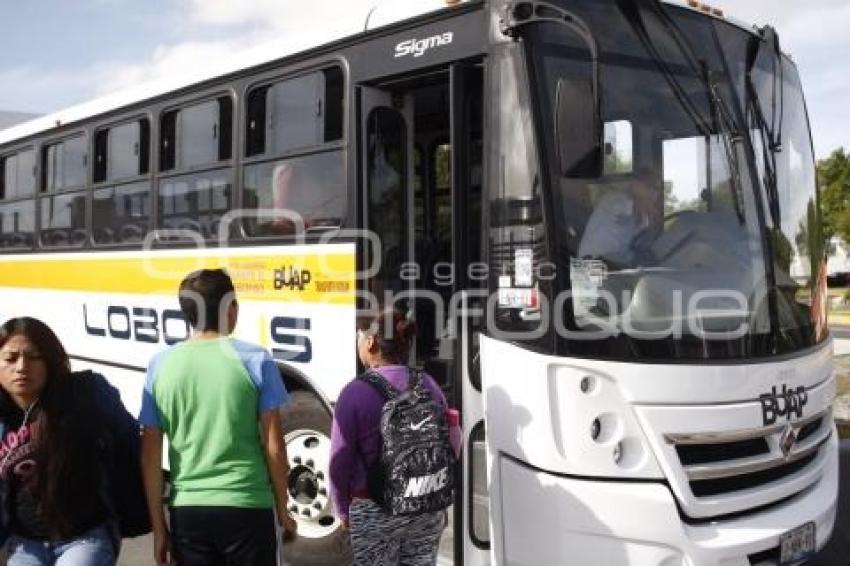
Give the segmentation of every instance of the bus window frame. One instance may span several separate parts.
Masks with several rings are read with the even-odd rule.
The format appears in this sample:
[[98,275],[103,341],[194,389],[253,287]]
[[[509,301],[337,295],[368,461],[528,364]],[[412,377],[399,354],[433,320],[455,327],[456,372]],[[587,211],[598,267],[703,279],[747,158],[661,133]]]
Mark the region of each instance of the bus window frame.
[[17,196],[10,199],[5,193],[0,196],[0,204],[22,200],[38,198],[39,190],[40,163],[38,163],[39,149],[35,143],[26,143],[19,146],[14,146],[5,151],[0,154],[0,160],[4,160],[18,155],[29,150],[33,152],[33,191],[31,195],[27,196]]
[[[82,126],[70,131],[54,136],[39,140],[38,145],[38,162],[39,177],[37,187],[37,196],[74,192],[80,190],[88,189],[91,185],[92,175],[92,168],[91,157],[93,149],[93,137],[90,131],[90,127]],[[79,137],[84,137],[86,152],[85,166],[86,172],[85,179],[82,185],[78,185],[51,190],[48,189],[47,181],[46,152],[51,147]]]
[[[91,187],[93,175],[93,165],[92,160],[94,139],[91,124],[84,122],[65,131],[41,138],[36,138],[34,144],[37,148],[37,181],[35,198],[33,250],[46,253],[77,252],[91,249],[92,245],[91,214]],[[42,220],[42,202],[53,197],[76,193],[82,193],[85,199],[84,224],[85,238],[81,245],[44,245],[43,236],[45,230]],[[46,153],[51,147],[79,137],[85,140],[85,179],[82,186],[64,187],[58,190],[48,190],[47,179]]]
[[[220,161],[218,166],[172,172],[167,175],[160,174],[155,177],[151,194],[154,200],[151,205],[151,231],[156,232],[170,229],[159,224],[162,218],[162,211],[160,205],[160,189],[163,182],[167,182],[177,178],[193,176],[218,171],[229,171],[229,176],[231,192],[235,192],[237,188],[236,181],[238,177],[237,171],[240,167]],[[192,239],[179,238],[172,240],[165,240],[157,238],[158,244],[183,246],[196,240]],[[237,195],[232,193],[227,213],[240,207],[241,203],[237,203]],[[218,233],[202,240],[207,243],[219,243]]]
[[25,202],[30,200],[33,204],[33,229],[31,235],[32,241],[31,245],[24,247],[0,247],[0,254],[14,254],[31,253],[35,250],[39,249],[38,245],[40,224],[38,211],[40,191],[40,182],[41,166],[39,157],[41,149],[39,143],[35,140],[30,140],[17,146],[11,146],[0,155],[0,159],[4,159],[18,155],[22,152],[29,151],[33,151],[33,165],[34,169],[33,173],[34,181],[32,194],[28,196],[17,196],[13,198],[9,198],[4,195],[0,200],[0,206]]
[[[240,123],[240,158],[243,163],[250,164],[266,161],[275,157],[298,155],[305,153],[312,153],[315,148],[337,144],[344,145],[348,137],[347,123],[349,104],[349,74],[347,66],[342,58],[336,58],[326,63],[315,63],[281,74],[280,68],[272,74],[261,77],[255,77],[242,89]],[[313,74],[322,73],[334,66],[341,71],[343,80],[343,110],[341,118],[342,126],[341,138],[331,141],[324,141],[318,144],[301,146],[282,152],[271,152],[267,150],[262,153],[246,156],[248,138],[246,130],[247,120],[248,101],[253,92],[262,88],[270,89],[277,84],[305,77]]]
[[[134,184],[148,183],[148,194],[151,199],[150,206],[150,212],[147,224],[147,234],[154,229],[155,196],[154,192],[156,175],[156,169],[159,164],[157,149],[160,129],[157,119],[157,104],[153,102],[142,103],[142,108],[111,117],[107,120],[100,122],[93,121],[90,126],[91,132],[91,143],[90,176],[91,182],[88,186],[88,207],[87,212],[89,220],[88,233],[89,245],[91,249],[138,249],[144,240],[137,243],[114,242],[108,243],[96,242],[94,235],[94,192],[109,188],[115,189]],[[106,180],[94,183],[94,157],[96,140],[98,133],[147,118],[149,125],[149,131],[148,150],[149,154],[148,173],[113,179],[108,178],[108,162]],[[109,156],[107,151],[107,161]]]
[[[159,199],[161,183],[179,176],[230,169],[229,180],[232,191],[230,210],[241,209],[243,201],[245,167],[271,161],[291,159],[315,154],[340,152],[344,203],[339,226],[301,235],[300,239],[307,241],[327,241],[329,232],[350,225],[356,214],[356,194],[359,189],[352,172],[351,151],[357,151],[352,145],[352,71],[344,49],[331,56],[258,70],[250,68],[216,79],[214,84],[202,85],[194,91],[180,95],[168,93],[134,103],[123,108],[35,134],[3,148],[3,156],[12,156],[22,151],[33,150],[35,160],[35,186],[33,194],[28,198],[2,199],[2,203],[32,200],[34,209],[33,228],[33,245],[25,248],[3,249],[1,253],[62,252],[77,252],[95,249],[140,249],[140,243],[98,243],[94,241],[93,195],[95,190],[146,182],[151,200],[148,227],[149,233],[159,229],[161,214]],[[332,141],[279,153],[264,153],[248,158],[244,157],[247,140],[244,122],[247,110],[247,97],[252,88],[331,69],[338,68],[342,78],[341,138]],[[226,96],[231,100],[232,110],[230,158],[213,163],[161,171],[161,120],[166,113],[217,99]],[[149,120],[150,128],[148,173],[130,177],[94,182],[96,138],[99,132],[142,119]],[[83,193],[85,198],[85,240],[82,245],[54,246],[42,245],[41,200],[61,194],[71,194],[76,192]],[[86,162],[84,185],[47,191],[45,153],[52,146],[80,136],[85,140]],[[255,245],[267,245],[275,241],[290,241],[296,238],[291,235],[248,236],[240,221],[238,230],[233,230],[229,237],[232,244],[249,241]],[[156,247],[185,247],[187,240],[157,241]],[[215,234],[205,242],[218,242]]]
[[[233,193],[228,211],[241,207],[241,199],[238,195],[242,188],[238,184],[238,171],[242,164],[235,152],[240,148],[241,109],[244,103],[237,90],[241,79],[225,77],[212,87],[194,92],[188,95],[172,99],[160,104],[153,103],[149,105],[149,112],[154,116],[151,129],[152,151],[150,160],[151,182],[151,211],[149,223],[149,232],[155,232],[168,229],[161,226],[162,212],[160,208],[160,188],[162,183],[178,177],[196,175],[219,170],[230,170],[230,186]],[[166,114],[209,102],[215,102],[224,97],[231,99],[231,138],[230,157],[216,162],[180,168],[176,164],[173,169],[161,170],[162,119]],[[191,244],[194,240],[179,238],[172,240],[157,239],[157,247],[184,247]],[[219,243],[218,234],[202,240],[207,243]],[[178,147],[175,147],[175,163],[177,160]]]
[[[105,122],[93,124],[92,128],[91,169],[91,182],[89,186],[93,190],[126,184],[151,179],[154,174],[153,168],[154,162],[155,139],[159,134],[159,128],[154,128],[155,118],[151,108],[154,105],[148,105],[145,111],[137,112],[119,117]],[[149,128],[148,153],[149,151],[148,173],[130,176],[110,178],[108,165],[109,155],[107,150],[107,173],[104,181],[94,182],[94,167],[95,149],[94,145],[98,134],[104,131],[109,131],[114,128],[141,121],[148,120]]]
[[[239,209],[244,208],[244,180],[246,168],[271,162],[288,160],[339,151],[341,155],[345,199],[340,225],[313,233],[306,230],[301,234],[259,235],[255,236],[250,235],[240,218],[236,231],[242,240],[257,245],[267,245],[272,242],[291,242],[296,240],[306,242],[327,240],[327,233],[336,229],[342,229],[351,224],[352,203],[357,201],[358,184],[351,181],[351,164],[350,157],[352,150],[356,155],[357,149],[349,146],[354,136],[350,136],[350,121],[352,114],[352,93],[351,71],[343,49],[337,56],[301,64],[296,64],[286,68],[277,68],[266,73],[259,73],[246,81],[241,91],[239,120],[235,123],[239,126],[238,168],[238,197]],[[341,119],[342,125],[341,135],[339,139],[310,146],[304,146],[281,152],[266,151],[250,156],[245,156],[248,148],[247,123],[248,101],[252,91],[265,87],[270,88],[275,84],[316,73],[321,73],[333,67],[338,68],[342,74],[342,90],[343,94]]]
[[[155,133],[152,125],[151,138],[156,138],[157,143],[152,153],[150,167],[157,179],[163,177],[187,173],[193,173],[227,166],[234,167],[238,164],[234,152],[239,144],[236,143],[237,129],[241,124],[239,113],[242,103],[235,89],[233,84],[225,84],[201,93],[194,93],[188,97],[172,101],[156,109],[156,124]],[[165,115],[171,112],[180,111],[209,102],[216,102],[223,97],[229,97],[232,105],[231,110],[233,114],[231,118],[231,156],[227,159],[220,159],[211,163],[199,164],[188,167],[181,168],[176,165],[179,147],[175,147],[175,165],[172,169],[162,170],[161,165],[162,120]],[[156,159],[152,158],[155,153]]]

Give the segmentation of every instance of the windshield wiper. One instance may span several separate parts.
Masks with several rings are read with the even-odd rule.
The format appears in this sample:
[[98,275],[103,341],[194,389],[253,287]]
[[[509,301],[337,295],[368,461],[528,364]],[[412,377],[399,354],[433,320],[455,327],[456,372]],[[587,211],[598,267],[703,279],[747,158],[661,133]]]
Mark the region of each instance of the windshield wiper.
[[[770,148],[775,151],[782,151],[782,132],[784,113],[784,68],[778,34],[770,25],[759,29],[759,35],[751,37],[748,44],[747,65],[747,80],[752,83],[752,72],[763,50],[768,45],[771,49],[772,62],[771,73],[771,118],[769,131],[770,139]],[[757,99],[760,111],[762,107],[760,99]],[[767,121],[761,111],[765,126]],[[757,94],[754,88],[753,93]]]
[[734,205],[739,221],[743,224],[745,220],[743,203],[741,169],[738,154],[738,148],[742,140],[741,133],[734,128],[735,123],[726,105],[717,90],[717,82],[711,78],[710,73],[706,73],[709,75],[708,88],[711,94],[713,108],[715,116],[715,122],[720,128],[722,142],[729,169],[731,184],[731,192],[733,197]]
[[[629,22],[640,40],[662,73],[682,107],[693,121],[698,132],[703,136],[711,136],[711,124],[702,114],[699,108],[679,81],[671,68],[661,55],[644,24],[640,14],[641,7],[646,8],[648,4],[650,10],[659,15],[659,7],[656,0],[618,0],[617,3],[620,10]],[[688,60],[693,74],[702,80],[700,64],[693,65],[693,60]],[[668,24],[664,19],[665,15],[661,9],[662,19],[666,28]],[[679,49],[684,53],[680,44]],[[678,42],[678,38],[673,38]]]
[[[759,138],[764,166],[764,184],[772,220],[776,227],[781,227],[781,209],[779,201],[776,154],[782,151],[782,129],[784,110],[784,68],[781,58],[778,36],[773,28],[767,26],[761,30],[760,36],[754,36],[749,40],[746,79],[748,110],[759,132]],[[752,74],[763,48],[767,45],[772,48],[773,62],[771,76],[772,89],[771,98],[771,119],[769,125]]]
[[[692,119],[697,129],[702,136],[710,140],[713,132],[720,132],[723,148],[729,169],[734,208],[741,224],[745,221],[742,182],[737,147],[742,140],[742,136],[728,107],[718,90],[718,82],[708,70],[705,61],[696,56],[692,47],[658,0],[619,0],[618,4],[652,58],[661,70],[677,99]],[[673,71],[661,55],[648,31],[642,22],[641,8],[648,10],[656,16],[674,42],[680,55],[684,58],[694,76],[699,79],[706,94],[711,112],[710,121],[706,120]],[[705,167],[710,168],[712,164],[708,162]]]

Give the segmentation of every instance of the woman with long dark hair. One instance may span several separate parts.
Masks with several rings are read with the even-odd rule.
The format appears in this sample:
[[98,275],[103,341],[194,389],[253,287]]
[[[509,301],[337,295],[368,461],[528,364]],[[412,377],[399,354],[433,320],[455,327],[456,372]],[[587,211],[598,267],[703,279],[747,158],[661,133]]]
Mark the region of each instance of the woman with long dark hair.
[[118,392],[100,376],[89,372],[72,372],[67,353],[53,331],[43,323],[33,318],[14,318],[0,326],[0,537],[7,539],[8,565],[58,564],[95,566],[115,564],[120,540],[108,491],[105,460],[113,425],[110,415],[125,414]]

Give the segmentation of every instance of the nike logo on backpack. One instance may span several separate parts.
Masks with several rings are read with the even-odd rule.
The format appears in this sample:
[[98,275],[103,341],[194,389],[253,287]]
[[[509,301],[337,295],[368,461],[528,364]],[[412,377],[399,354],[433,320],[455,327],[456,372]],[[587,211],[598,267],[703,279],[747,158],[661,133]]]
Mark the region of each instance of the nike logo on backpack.
[[420,422],[418,423],[411,423],[410,425],[410,429],[415,431],[419,430],[429,421],[430,421],[432,417],[428,416]]
[[448,484],[448,468],[444,468],[433,474],[419,477],[414,477],[410,478],[405,490],[404,497],[420,497],[443,489]]

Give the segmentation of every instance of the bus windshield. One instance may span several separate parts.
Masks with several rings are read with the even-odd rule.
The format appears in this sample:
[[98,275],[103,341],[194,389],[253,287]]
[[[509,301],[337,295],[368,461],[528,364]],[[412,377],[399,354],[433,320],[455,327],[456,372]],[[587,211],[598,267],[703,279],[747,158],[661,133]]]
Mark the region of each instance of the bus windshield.
[[[604,3],[578,2],[570,5],[594,32],[598,45],[605,157],[600,177],[568,179],[551,163],[553,260],[559,272],[559,290],[571,300],[554,302],[570,331],[559,335],[560,351],[610,359],[722,359],[767,356],[813,346],[819,339],[815,296],[822,248],[817,212],[814,163],[804,103],[795,67],[775,49],[761,48],[761,38],[722,21],[679,8],[639,7],[633,2]],[[558,82],[587,73],[590,60],[586,44],[565,26],[547,23],[536,26],[527,38],[528,54],[547,147],[557,147],[556,119]],[[553,151],[546,158],[557,161]]]

